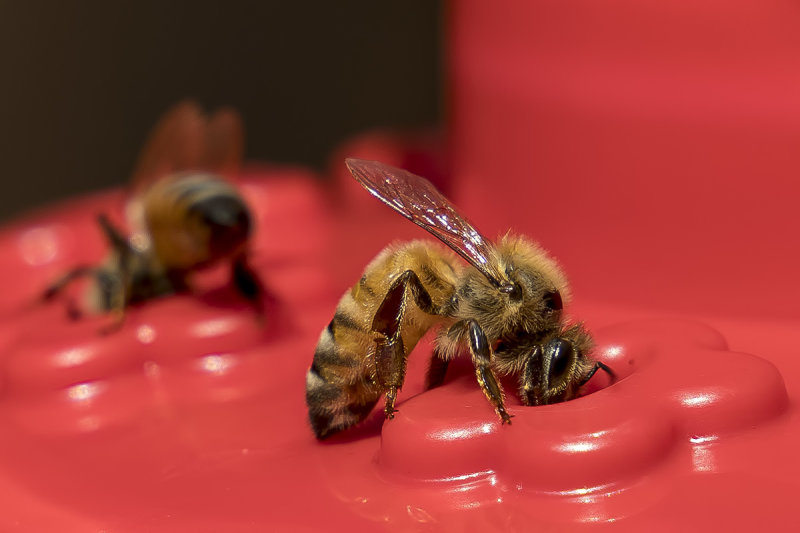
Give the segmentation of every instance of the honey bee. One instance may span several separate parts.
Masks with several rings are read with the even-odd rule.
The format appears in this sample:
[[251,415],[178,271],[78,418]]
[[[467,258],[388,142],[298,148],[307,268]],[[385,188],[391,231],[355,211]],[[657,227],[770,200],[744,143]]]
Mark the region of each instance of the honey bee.
[[439,327],[426,380],[426,389],[442,384],[448,364],[464,346],[470,355],[478,383],[503,424],[511,422],[498,375],[516,376],[523,405],[543,405],[572,399],[599,369],[614,377],[612,369],[588,356],[593,340],[581,324],[567,325],[563,316],[563,304],[568,296],[567,280],[555,261],[538,245],[522,237],[506,234],[495,245],[482,236],[429,181],[408,172],[374,161],[346,159],[346,165],[357,181],[379,200],[435,236],[468,263],[466,267],[449,251],[429,241],[415,241],[388,246],[367,266],[361,279],[341,298],[332,320],[321,334],[306,379],[306,394],[310,423],[317,438],[322,439],[362,421],[385,393],[384,416],[393,419],[397,394],[404,382],[408,355],[428,329]]
[[189,289],[189,278],[195,272],[222,261],[231,262],[233,284],[261,314],[263,286],[249,263],[249,238],[253,229],[253,220],[245,201],[234,185],[222,178],[222,173],[234,170],[241,158],[243,139],[241,123],[237,114],[230,110],[220,110],[208,119],[194,103],[186,102],[177,105],[159,121],[144,147],[131,183],[132,189],[126,211],[133,232],[129,237],[116,228],[104,214],[98,215],[98,222],[110,248],[110,253],[102,265],[76,267],[47,288],[43,296],[45,300],[52,299],[74,280],[85,276],[91,279],[84,306],[80,309],[71,302],[68,309],[71,316],[78,317],[86,310],[97,313],[110,312],[117,317],[110,330],[121,325],[127,306]]

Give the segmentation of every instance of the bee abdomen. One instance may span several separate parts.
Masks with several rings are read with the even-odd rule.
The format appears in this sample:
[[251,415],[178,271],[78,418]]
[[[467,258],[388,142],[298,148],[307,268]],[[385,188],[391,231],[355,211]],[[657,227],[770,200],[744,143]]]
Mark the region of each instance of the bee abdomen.
[[[395,341],[402,349],[402,362],[384,360],[383,374],[388,373],[393,377],[400,375],[396,390],[402,385],[406,357],[426,331],[441,320],[440,311],[451,298],[455,283],[451,259],[423,240],[387,247],[368,265],[359,281],[345,293],[338,305],[333,318],[321,334],[306,380],[306,399],[309,410],[309,421],[317,437],[323,438],[360,422],[366,418],[382,394],[390,390],[385,379],[377,379],[381,371],[375,355],[376,339],[397,334],[400,338]],[[416,284],[403,285],[399,291],[393,284],[408,272],[415,274]]]
[[334,336],[336,331],[348,330],[363,331],[363,326],[359,323],[357,319],[351,316],[345,312],[339,309],[338,308],[335,314],[328,326],[328,329]]
[[358,358],[344,349],[336,341],[334,332],[342,327],[336,324],[335,318],[322,333],[317,345],[314,356],[313,364],[324,375],[337,374],[342,377],[346,374],[351,373],[351,369],[358,367],[360,362]]
[[321,376],[316,367],[312,365],[307,374],[306,383],[306,400],[309,411],[309,422],[317,438],[322,439],[341,430],[354,425],[363,420],[370,412],[377,402],[378,394],[359,399],[350,388],[328,382]]
[[347,336],[345,332],[355,335],[366,335],[360,329],[356,321],[338,310],[332,321],[322,332],[315,351],[313,363],[306,376],[306,400],[309,410],[309,420],[317,438],[321,439],[331,434],[358,423],[367,416],[378,400],[380,392],[370,385],[370,381],[363,368],[362,361],[363,357],[346,349],[336,341],[334,333],[339,337]]

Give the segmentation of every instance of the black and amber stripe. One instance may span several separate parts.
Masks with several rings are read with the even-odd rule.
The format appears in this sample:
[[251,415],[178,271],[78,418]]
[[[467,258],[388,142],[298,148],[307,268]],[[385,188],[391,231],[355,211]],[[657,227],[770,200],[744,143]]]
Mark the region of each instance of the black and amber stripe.
[[344,297],[332,320],[321,334],[316,348],[312,365],[307,374],[306,383],[306,400],[309,407],[309,420],[316,435],[320,439],[363,420],[378,401],[381,391],[373,385],[364,361],[364,347],[370,339],[365,324],[360,323],[355,317],[344,311],[342,307],[356,302],[349,292]]
[[[407,356],[428,328],[441,319],[432,314],[449,302],[454,290],[455,270],[436,247],[425,241],[416,241],[398,246],[389,246],[370,263],[361,278],[341,299],[332,320],[321,333],[306,380],[306,396],[311,426],[319,439],[362,421],[387,389],[379,384],[382,375],[375,360],[376,339],[386,335],[388,326],[401,334],[402,357]],[[408,270],[420,276],[424,291],[412,288],[415,293],[426,293],[422,299],[424,310],[420,308],[419,302],[408,303],[402,324],[385,324],[373,331],[378,310],[386,306],[384,300],[404,294],[391,289]],[[430,291],[433,301],[427,296]]]

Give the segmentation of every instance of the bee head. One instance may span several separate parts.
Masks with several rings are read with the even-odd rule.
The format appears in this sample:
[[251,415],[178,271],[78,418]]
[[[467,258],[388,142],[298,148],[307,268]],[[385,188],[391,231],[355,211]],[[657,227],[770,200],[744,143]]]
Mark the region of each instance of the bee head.
[[205,198],[192,204],[188,211],[190,216],[196,217],[207,230],[208,234],[208,247],[210,255],[214,258],[223,257],[240,248],[247,240],[251,231],[251,220],[250,215],[246,207],[238,197],[226,195],[218,195]]
[[581,325],[576,325],[534,347],[529,354],[529,359],[526,364],[527,370],[524,377],[527,382],[522,385],[528,396],[522,399],[529,405],[540,405],[562,402],[576,397],[579,389],[591,371],[593,363],[586,355],[591,348],[591,338]]

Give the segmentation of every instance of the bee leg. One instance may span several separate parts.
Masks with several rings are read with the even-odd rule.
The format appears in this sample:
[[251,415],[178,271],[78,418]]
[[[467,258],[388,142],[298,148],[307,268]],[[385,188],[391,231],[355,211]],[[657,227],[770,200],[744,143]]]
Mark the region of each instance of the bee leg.
[[104,235],[113,249],[122,255],[134,252],[133,251],[127,239],[120,231],[116,229],[105,214],[99,214],[97,217],[97,221]]
[[118,276],[103,270],[97,270],[96,277],[98,284],[98,290],[102,308],[110,312],[112,319],[109,324],[101,328],[100,332],[103,334],[109,334],[119,330],[122,326],[126,316],[125,311],[127,307],[127,299],[125,291],[125,280],[123,276],[127,275],[126,270],[120,269],[120,275]]
[[98,270],[96,275],[100,289],[100,295],[102,299],[102,307],[110,312],[112,316],[112,323],[100,329],[102,334],[109,334],[121,328],[125,319],[125,311],[129,302],[128,289],[130,285],[130,265],[132,256],[136,253],[125,236],[120,231],[116,229],[105,214],[101,214],[96,218],[100,227],[113,250],[118,254],[118,274],[114,275],[104,270]]
[[385,407],[384,411],[387,418],[393,418],[396,411],[394,407],[398,390],[402,387],[405,378],[407,355],[401,335],[401,327],[405,311],[409,303],[409,292],[419,307],[425,312],[433,312],[433,305],[431,299],[415,272],[407,270],[394,281],[373,319],[372,330],[376,335],[375,363],[376,369],[375,379],[380,387],[386,391]]
[[242,255],[235,259],[232,265],[232,277],[233,283],[236,288],[253,306],[260,319],[264,316],[264,301],[265,289],[259,277],[247,260],[246,255]]
[[125,290],[130,284],[130,273],[132,258],[136,253],[126,237],[120,231],[115,228],[106,215],[100,214],[96,219],[111,247],[118,257],[118,276],[116,277],[102,270],[98,270],[98,277],[104,289],[108,295],[108,303],[105,307],[110,310],[117,308],[124,309],[129,301]]
[[529,406],[538,405],[539,401],[537,400],[536,393],[540,372],[538,371],[541,366],[541,349],[537,346],[529,357],[525,361],[522,371],[519,376],[519,395],[524,405]]
[[610,377],[611,383],[615,383],[617,378],[616,374],[614,373],[612,369],[600,361],[596,361],[593,367],[585,377],[580,382],[579,386],[586,384],[593,376],[598,370],[602,370],[606,372]]
[[449,360],[442,359],[439,354],[439,350],[435,349],[430,361],[430,362],[425,379],[425,390],[427,390],[440,386],[444,381],[449,364]]
[[479,385],[487,398],[494,407],[503,424],[510,424],[512,415],[507,414],[504,404],[502,388],[497,380],[491,367],[491,350],[485,335],[481,328],[475,320],[468,320],[467,324],[468,330],[468,344]]
[[107,335],[113,333],[117,331],[123,326],[125,319],[125,311],[120,309],[115,309],[111,311],[112,319],[110,323],[100,328],[100,334]]
[[95,274],[95,269],[87,266],[79,266],[70,271],[48,287],[42,295],[42,300],[47,301],[51,300],[57,296],[68,285],[73,281],[81,277],[90,276]]
[[[79,266],[70,271],[53,283],[42,293],[41,300],[45,302],[52,300],[57,296],[72,282],[81,277],[97,276],[97,269],[87,266]],[[70,320],[78,320],[83,316],[83,312],[75,302],[73,298],[69,297],[66,301],[66,307],[67,315]]]

